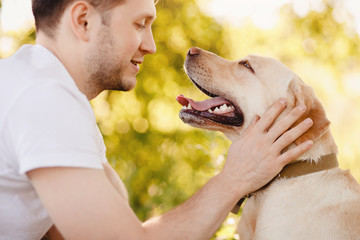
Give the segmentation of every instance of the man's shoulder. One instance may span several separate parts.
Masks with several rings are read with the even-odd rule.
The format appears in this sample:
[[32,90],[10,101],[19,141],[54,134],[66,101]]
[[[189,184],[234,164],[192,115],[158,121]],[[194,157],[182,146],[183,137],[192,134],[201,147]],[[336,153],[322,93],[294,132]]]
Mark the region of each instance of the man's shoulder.
[[18,101],[27,102],[42,101],[41,106],[52,100],[64,101],[68,98],[73,101],[75,100],[88,108],[89,108],[89,103],[85,95],[80,92],[72,78],[58,59],[48,50],[44,47],[39,45],[24,45],[14,54],[10,57],[0,62],[0,70],[1,74],[0,83],[2,87],[0,90],[0,108],[4,114],[6,109],[10,107]]
[[75,85],[75,83],[59,59],[48,49],[41,45],[32,45],[26,44],[20,48],[11,56],[0,61],[0,67],[2,75],[1,81],[4,86],[21,81],[23,81],[21,85],[31,84],[35,82],[44,81],[49,82],[54,81],[58,81],[69,84]]

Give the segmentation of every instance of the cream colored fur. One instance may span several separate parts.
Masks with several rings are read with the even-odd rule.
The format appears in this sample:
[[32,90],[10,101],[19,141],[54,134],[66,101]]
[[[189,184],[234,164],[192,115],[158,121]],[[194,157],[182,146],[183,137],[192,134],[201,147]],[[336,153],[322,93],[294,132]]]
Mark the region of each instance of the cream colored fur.
[[[329,170],[289,179],[277,180],[264,190],[258,192],[246,201],[238,228],[239,235],[241,240],[255,239],[260,240],[272,239],[277,240],[308,240],[312,239],[321,240],[347,240],[360,239],[360,189],[359,185],[349,172],[336,168]],[[240,127],[227,126],[204,119],[197,119],[191,115],[184,121],[195,127],[221,131],[231,140],[236,139],[249,125],[256,114],[261,116],[277,99],[285,96],[288,100],[288,107],[283,114],[285,114],[298,104],[305,103],[309,110],[303,117],[311,117],[315,125],[300,139],[295,144],[311,139],[315,141],[313,148],[298,159],[298,161],[306,160],[317,161],[321,156],[332,153],[337,153],[337,148],[329,129],[329,123],[324,110],[311,88],[305,84],[294,72],[275,59],[252,55],[236,61],[229,61],[207,51],[199,50],[199,53],[193,56],[188,56],[184,66],[189,77],[209,92],[223,97],[231,101],[240,108],[244,115],[244,125]],[[251,66],[252,70],[245,66],[244,62]]]

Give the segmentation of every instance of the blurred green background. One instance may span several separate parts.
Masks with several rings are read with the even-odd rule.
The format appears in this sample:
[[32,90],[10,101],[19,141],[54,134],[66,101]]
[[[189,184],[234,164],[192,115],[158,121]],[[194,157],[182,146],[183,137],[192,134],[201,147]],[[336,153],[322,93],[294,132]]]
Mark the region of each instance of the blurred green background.
[[[359,145],[360,127],[360,41],[359,37],[360,17],[356,15],[356,11],[360,14],[360,7],[356,10],[345,5],[357,1],[345,0],[285,0],[281,1],[259,0],[251,2],[240,0],[227,3],[232,8],[214,13],[220,5],[225,7],[227,1],[205,0],[161,0],[157,5],[157,19],[153,26],[154,37],[157,45],[157,53],[147,57],[138,76],[138,84],[133,92],[104,92],[92,101],[98,124],[105,140],[108,159],[122,178],[130,194],[130,203],[139,218],[143,220],[162,213],[185,201],[209,179],[220,170],[230,142],[220,133],[195,129],[183,124],[177,115],[181,107],[175,99],[179,93],[197,99],[207,98],[188,81],[183,69],[183,63],[188,49],[192,46],[197,46],[232,60],[243,57],[250,53],[275,57],[290,67],[306,82],[312,86],[323,104],[332,123],[331,129],[339,148],[339,156],[341,168],[350,169],[359,182],[360,178],[360,149]],[[7,28],[5,14],[20,18],[19,11],[5,12],[5,5],[18,0],[3,0],[0,4],[0,36],[0,57],[4,58],[10,55],[24,43],[34,43],[35,34],[32,22],[11,28]],[[230,215],[213,239],[238,239],[234,231],[238,216]],[[263,14],[263,22],[257,19]],[[275,18],[270,19],[272,10]],[[255,9],[265,9],[263,13]]]

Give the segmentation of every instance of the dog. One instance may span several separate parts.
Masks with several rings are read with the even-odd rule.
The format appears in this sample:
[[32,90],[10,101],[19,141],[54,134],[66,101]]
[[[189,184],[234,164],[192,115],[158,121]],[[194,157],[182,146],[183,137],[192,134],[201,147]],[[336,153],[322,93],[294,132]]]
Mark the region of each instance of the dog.
[[200,102],[195,101],[182,95],[177,97],[178,102],[183,106],[179,114],[182,121],[194,127],[223,132],[231,140],[238,138],[246,129],[256,115],[261,116],[278,98],[287,98],[287,107],[278,119],[289,112],[297,105],[303,104],[307,105],[307,111],[294,125],[309,117],[315,122],[312,127],[292,144],[288,149],[309,139],[314,141],[313,147],[294,162],[287,165],[276,179],[263,188],[251,194],[245,204],[237,230],[241,240],[255,239],[260,240],[270,239],[283,240],[307,240],[311,239],[322,240],[334,239],[339,240],[347,240],[360,239],[360,186],[348,170],[343,170],[338,167],[336,155],[337,147],[329,129],[330,122],[327,118],[324,108],[315,95],[313,89],[302,81],[296,74],[283,64],[275,59],[261,56],[253,55],[234,61],[224,59],[213,53],[194,47],[188,51],[184,66],[186,73],[195,86],[211,98]]

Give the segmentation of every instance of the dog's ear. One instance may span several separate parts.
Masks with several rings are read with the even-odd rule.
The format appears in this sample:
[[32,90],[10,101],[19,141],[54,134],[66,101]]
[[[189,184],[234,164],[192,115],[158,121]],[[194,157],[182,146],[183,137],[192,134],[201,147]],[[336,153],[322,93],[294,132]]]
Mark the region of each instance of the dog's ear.
[[293,108],[301,104],[305,104],[307,108],[306,112],[304,114],[293,126],[295,126],[305,119],[310,117],[313,121],[313,125],[308,131],[294,142],[298,145],[308,140],[316,141],[318,139],[329,129],[330,122],[327,118],[324,109],[322,105],[316,97],[314,92],[312,88],[306,85],[300,78],[296,77],[290,83],[288,87],[288,108]]

